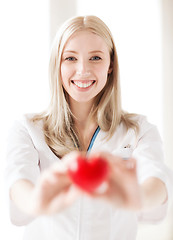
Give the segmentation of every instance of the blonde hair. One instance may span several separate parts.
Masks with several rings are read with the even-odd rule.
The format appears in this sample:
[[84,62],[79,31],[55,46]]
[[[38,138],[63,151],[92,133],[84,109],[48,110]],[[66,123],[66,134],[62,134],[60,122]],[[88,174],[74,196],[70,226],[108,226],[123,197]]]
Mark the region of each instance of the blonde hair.
[[69,106],[68,95],[63,88],[61,80],[60,69],[62,53],[67,40],[75,33],[82,30],[86,30],[98,35],[104,39],[109,49],[112,71],[108,76],[107,82],[103,90],[95,97],[95,101],[90,114],[90,117],[94,118],[101,129],[107,133],[107,137],[110,138],[113,134],[118,126],[121,122],[125,125],[127,129],[132,128],[137,131],[138,127],[137,123],[132,118],[133,115],[122,111],[121,102],[119,78],[119,74],[118,59],[116,50],[112,35],[110,31],[104,22],[96,16],[80,16],[71,19],[64,23],[56,35],[52,48],[49,67],[50,77],[50,84],[51,98],[49,107],[44,113],[37,115],[32,119],[34,121],[43,120],[43,128],[46,141],[51,150],[60,158],[69,152],[77,149],[82,150],[81,144],[80,144],[77,132],[74,125],[74,119]]

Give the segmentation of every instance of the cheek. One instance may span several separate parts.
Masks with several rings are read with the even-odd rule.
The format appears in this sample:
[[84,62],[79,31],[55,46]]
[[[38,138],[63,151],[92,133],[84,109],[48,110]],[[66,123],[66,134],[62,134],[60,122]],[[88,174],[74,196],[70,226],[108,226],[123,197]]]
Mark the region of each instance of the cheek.
[[61,65],[60,71],[61,79],[61,80],[63,84],[67,84],[68,80],[70,77],[70,71],[69,67],[68,67],[65,65]]
[[107,82],[108,72],[108,67],[106,66],[107,67],[103,66],[101,66],[96,70],[98,74],[98,78],[104,83],[105,82],[106,83]]
[[65,66],[63,65],[61,65],[60,70],[60,72],[62,80],[63,80],[63,78],[67,75],[67,71]]

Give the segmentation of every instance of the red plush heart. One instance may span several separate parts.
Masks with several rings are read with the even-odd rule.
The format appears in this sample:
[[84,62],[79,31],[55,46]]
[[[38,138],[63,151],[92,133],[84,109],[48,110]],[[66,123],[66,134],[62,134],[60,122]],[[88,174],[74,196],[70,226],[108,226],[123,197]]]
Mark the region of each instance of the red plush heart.
[[108,165],[107,161],[100,157],[93,157],[89,159],[86,158],[81,156],[78,156],[76,160],[71,163],[68,170],[69,175],[72,181],[85,191],[90,192],[94,191],[95,189],[101,185],[106,178],[108,174]]

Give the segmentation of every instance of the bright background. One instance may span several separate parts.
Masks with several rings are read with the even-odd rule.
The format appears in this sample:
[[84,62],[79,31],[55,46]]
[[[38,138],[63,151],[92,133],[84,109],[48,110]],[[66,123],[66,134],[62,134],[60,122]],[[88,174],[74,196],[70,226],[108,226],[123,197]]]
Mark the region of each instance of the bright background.
[[[92,14],[102,18],[112,31],[117,49],[119,59],[122,94],[122,103],[125,110],[142,114],[147,116],[149,121],[157,125],[165,145],[166,162],[171,168],[173,165],[171,160],[172,152],[170,143],[172,128],[168,123],[167,118],[172,119],[171,107],[171,95],[173,87],[171,79],[171,73],[166,75],[170,70],[168,67],[172,59],[172,48],[167,51],[168,46],[172,47],[172,43],[169,36],[168,43],[164,33],[171,32],[163,26],[171,19],[165,18],[165,11],[169,11],[170,7],[165,7],[165,3],[172,4],[170,0],[108,0],[104,1],[96,0],[32,0],[28,1],[24,0],[9,0],[0,2],[0,67],[0,100],[1,118],[0,131],[1,135],[0,142],[0,151],[1,155],[0,162],[1,166],[0,171],[0,223],[1,227],[0,234],[0,239],[9,240],[22,240],[23,227],[18,227],[12,226],[9,220],[6,202],[4,195],[4,186],[3,177],[5,162],[6,137],[9,127],[14,120],[24,113],[33,112],[39,112],[46,108],[49,101],[48,68],[50,46],[55,33],[62,22],[71,16],[78,15]],[[169,240],[173,239],[172,227],[173,223],[173,212],[170,207],[170,212],[164,222],[157,226],[140,226],[138,240],[146,240],[150,239],[165,240]],[[165,64],[166,59],[169,64]]]

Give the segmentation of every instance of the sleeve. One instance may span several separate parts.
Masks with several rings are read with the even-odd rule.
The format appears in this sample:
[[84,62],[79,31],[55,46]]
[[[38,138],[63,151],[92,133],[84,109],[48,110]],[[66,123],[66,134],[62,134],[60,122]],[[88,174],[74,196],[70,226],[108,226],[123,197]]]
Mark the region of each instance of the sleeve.
[[7,147],[5,175],[5,188],[7,192],[7,199],[9,203],[9,211],[11,220],[13,224],[18,225],[25,225],[31,221],[32,219],[28,216],[20,211],[10,199],[9,194],[10,188],[14,182],[20,179],[26,179],[34,183],[35,183],[40,173],[39,166],[39,158],[38,153],[34,146],[31,138],[26,128],[22,122],[16,121],[11,128],[8,135],[7,142]]
[[[164,158],[162,141],[157,129],[154,125],[150,124],[146,121],[143,123],[141,123],[141,127],[140,136],[137,146],[133,153],[133,157],[137,160],[137,164],[138,178],[140,184],[144,182],[147,178],[154,177],[158,178],[163,181],[166,187],[168,195],[168,199],[169,201],[172,197],[173,174],[171,170],[164,164],[163,160]],[[168,200],[166,203],[156,208],[151,211],[140,212],[138,215],[138,220],[141,222],[156,223],[161,221],[166,216],[167,212],[168,204]]]

